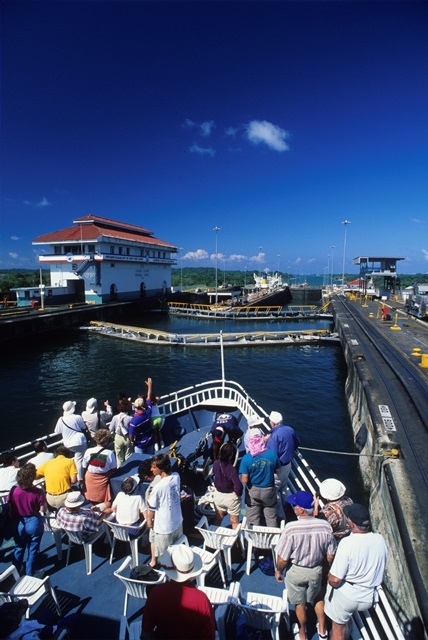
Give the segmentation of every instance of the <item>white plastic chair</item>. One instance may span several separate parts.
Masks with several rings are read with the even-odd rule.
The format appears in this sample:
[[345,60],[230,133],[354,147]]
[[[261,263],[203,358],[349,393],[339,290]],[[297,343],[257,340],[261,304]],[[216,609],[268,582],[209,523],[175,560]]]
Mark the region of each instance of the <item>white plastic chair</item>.
[[203,516],[195,527],[195,529],[199,531],[203,538],[203,550],[207,547],[211,549],[217,549],[222,550],[226,566],[227,578],[230,581],[232,577],[232,569],[231,550],[237,540],[238,540],[242,547],[242,543],[240,536],[241,524],[234,530],[224,527],[212,525],[209,524],[206,516]]
[[110,557],[110,563],[112,565],[116,540],[128,542],[130,546],[133,563],[134,565],[138,565],[138,540],[146,533],[147,529],[146,521],[145,520],[139,525],[137,534],[131,536],[129,532],[136,530],[136,527],[130,527],[125,525],[121,525],[113,521],[106,519],[104,522],[111,531],[112,535],[111,543],[112,547]]
[[56,594],[48,576],[42,579],[27,575],[20,577],[18,571],[14,565],[10,565],[0,576],[0,583],[12,576],[16,579],[14,585],[10,588],[8,592],[4,592],[0,593],[0,598],[6,601],[13,601],[17,599],[28,599],[28,607],[26,613],[27,620],[30,614],[30,609],[43,598],[46,594],[50,594],[54,602],[58,615],[61,616],[62,612]]
[[92,537],[88,539],[80,532],[73,532],[64,530],[68,537],[68,544],[66,564],[68,567],[71,547],[72,544],[77,544],[84,547],[86,570],[87,575],[92,574],[92,551],[93,543],[105,535],[111,547],[111,540],[107,530],[103,522],[98,532],[94,533]]
[[130,570],[133,565],[131,556],[128,556],[121,565],[114,573],[115,577],[119,578],[125,587],[125,594],[123,614],[120,624],[119,640],[124,640],[126,633],[126,629],[128,629],[129,635],[135,631],[135,626],[127,624],[127,614],[129,597],[133,597],[145,600],[147,596],[146,593],[146,586],[159,584],[166,581],[166,576],[165,572],[158,570],[154,570],[160,575],[157,581],[151,581],[137,580],[129,577]]
[[56,521],[55,516],[49,515],[44,515],[44,531],[53,535],[54,540],[57,553],[57,557],[59,561],[62,559],[62,540],[63,530],[59,526]]
[[190,546],[195,554],[199,555],[202,560],[203,564],[203,570],[201,574],[196,578],[197,585],[201,587],[205,586],[205,579],[209,572],[217,565],[219,570],[224,588],[226,588],[226,584],[223,566],[221,561],[220,550],[218,549],[213,552],[194,546]]
[[222,589],[204,586],[198,586],[198,589],[205,593],[213,606],[216,623],[219,636],[219,640],[226,640],[225,626],[225,622],[228,605],[237,601],[240,587],[238,582],[232,582],[229,587],[229,589]]
[[244,517],[241,530],[241,536],[246,540],[247,544],[246,575],[250,575],[251,564],[253,549],[263,549],[272,551],[273,559],[275,568],[276,570],[276,560],[275,547],[278,542],[285,525],[285,521],[281,521],[281,528],[260,526],[247,525],[247,519]]
[[234,599],[232,605],[241,613],[245,613],[246,624],[253,628],[261,630],[270,630],[271,634],[272,640],[280,640],[279,627],[281,617],[283,615],[288,629],[289,627],[289,615],[286,589],[284,589],[281,597],[252,592],[248,592],[245,599],[248,604],[243,604],[241,595],[238,596],[239,599]]

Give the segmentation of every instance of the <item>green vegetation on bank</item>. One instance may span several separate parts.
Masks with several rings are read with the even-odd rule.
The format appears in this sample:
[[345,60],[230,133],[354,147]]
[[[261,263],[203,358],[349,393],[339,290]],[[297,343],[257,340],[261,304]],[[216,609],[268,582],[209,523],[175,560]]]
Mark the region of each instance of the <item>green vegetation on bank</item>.
[[[215,278],[216,270],[212,267],[187,267],[172,269],[171,285],[180,289],[182,281],[183,290],[199,288],[203,289],[215,287]],[[0,292],[7,293],[13,288],[26,287],[37,287],[40,283],[40,271],[27,269],[0,270]],[[254,286],[253,270],[224,270],[219,268],[217,272],[218,286],[226,285],[249,286]],[[416,283],[426,282],[428,278],[425,274],[398,274],[402,289]],[[43,284],[50,286],[50,276],[48,270],[42,270]],[[292,273],[282,273],[283,281],[292,283],[296,280]],[[356,278],[358,274],[345,274],[345,282]],[[341,282],[341,274],[334,274],[334,282]],[[382,278],[375,278],[375,286],[382,285]],[[300,280],[311,279],[307,276],[300,276]]]
[[[181,287],[182,280],[183,290],[193,289],[198,287],[202,289],[215,287],[215,268],[211,267],[187,267],[172,269],[172,276],[171,283],[173,287]],[[253,270],[241,271],[237,270],[224,270],[219,268],[217,273],[218,283],[218,287],[224,284],[242,286],[254,286]],[[428,278],[425,274],[397,274],[400,279],[400,284],[402,289],[417,283],[426,282]],[[282,272],[283,281],[292,284],[297,280],[294,274]],[[345,282],[351,281],[358,277],[357,273],[345,274]],[[342,278],[342,274],[333,274],[333,282],[340,283]],[[383,284],[383,278],[374,278],[375,286],[379,286]],[[303,276],[299,275],[299,280],[310,279],[311,275]],[[322,277],[320,277],[320,286],[322,283]],[[257,274],[258,269],[254,269]]]
[[[40,285],[40,270],[11,269],[9,270],[0,270],[0,291],[3,293],[8,293],[12,288],[29,287],[36,287]],[[50,286],[50,274],[48,270],[44,270],[42,273],[42,278],[43,282],[46,286]]]

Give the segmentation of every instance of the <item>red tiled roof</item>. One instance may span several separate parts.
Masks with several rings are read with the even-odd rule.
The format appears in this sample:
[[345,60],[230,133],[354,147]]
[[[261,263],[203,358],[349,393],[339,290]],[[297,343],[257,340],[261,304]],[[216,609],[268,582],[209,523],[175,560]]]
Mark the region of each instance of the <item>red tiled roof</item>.
[[175,246],[165,241],[153,237],[153,232],[147,230],[139,226],[118,222],[95,216],[90,215],[74,220],[75,226],[53,232],[37,237],[32,244],[74,243],[85,242],[93,242],[98,241],[101,237],[143,242],[147,244],[160,245],[167,247],[176,248]]
[[85,223],[83,224],[93,223],[97,223],[104,228],[104,226],[113,227],[119,229],[125,229],[129,231],[131,230],[146,235],[153,235],[153,232],[139,226],[112,220],[99,216],[90,214],[80,218],[76,218],[73,222],[74,224]]

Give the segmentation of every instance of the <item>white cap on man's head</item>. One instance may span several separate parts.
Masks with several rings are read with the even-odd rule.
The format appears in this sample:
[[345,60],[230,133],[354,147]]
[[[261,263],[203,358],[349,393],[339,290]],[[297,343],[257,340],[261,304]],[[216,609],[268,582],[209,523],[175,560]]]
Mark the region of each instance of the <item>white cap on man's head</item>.
[[75,410],[76,402],[74,401],[66,401],[63,405],[63,411],[64,415],[69,415],[73,414]]
[[272,411],[269,416],[269,420],[272,422],[276,425],[282,422],[283,418],[282,414],[281,413],[276,411]]

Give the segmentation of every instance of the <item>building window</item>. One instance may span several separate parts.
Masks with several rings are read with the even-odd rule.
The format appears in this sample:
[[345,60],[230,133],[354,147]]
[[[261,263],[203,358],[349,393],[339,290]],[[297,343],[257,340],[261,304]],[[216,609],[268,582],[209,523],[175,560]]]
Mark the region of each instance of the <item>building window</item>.
[[52,248],[54,248],[54,254],[57,255],[58,255],[62,253],[62,247],[60,246],[56,245]]
[[91,253],[95,252],[95,245],[93,244],[89,244],[88,247],[88,252]]
[[115,267],[115,263],[110,263],[111,268],[114,268]]
[[129,256],[130,256],[130,249],[128,246],[126,249],[126,255]]
[[24,298],[27,300],[31,299],[30,298],[30,291],[26,290],[24,293]]
[[118,251],[119,255],[122,255],[123,249],[121,246],[118,248]]
[[110,247],[110,254],[114,254],[115,252],[115,248],[112,244]]

